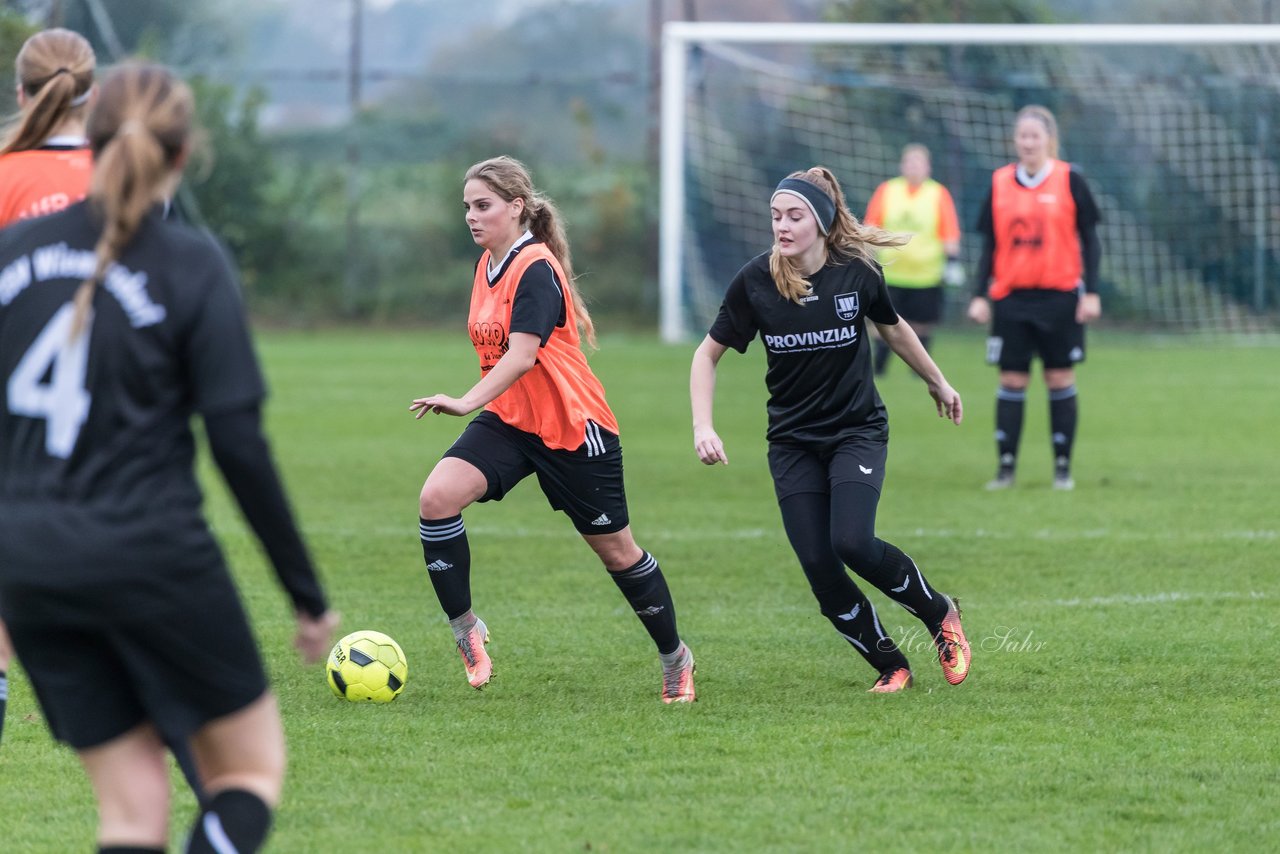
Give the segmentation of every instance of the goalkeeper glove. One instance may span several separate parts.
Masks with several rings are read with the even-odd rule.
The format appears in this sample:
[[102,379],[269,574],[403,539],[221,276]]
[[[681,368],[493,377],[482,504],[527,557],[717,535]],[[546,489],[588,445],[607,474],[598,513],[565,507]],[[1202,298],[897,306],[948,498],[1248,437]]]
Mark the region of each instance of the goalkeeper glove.
[[943,273],[943,280],[944,284],[950,287],[962,287],[965,281],[965,274],[963,266],[959,260],[955,258],[950,258],[946,263]]

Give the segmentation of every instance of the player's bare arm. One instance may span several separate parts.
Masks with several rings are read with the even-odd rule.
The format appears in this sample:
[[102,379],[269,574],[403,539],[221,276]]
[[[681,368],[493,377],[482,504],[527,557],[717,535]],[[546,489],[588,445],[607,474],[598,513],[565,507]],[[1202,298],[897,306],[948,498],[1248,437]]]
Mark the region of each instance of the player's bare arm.
[[962,402],[959,394],[951,387],[934,361],[920,342],[918,337],[908,324],[900,322],[890,325],[876,323],[875,327],[892,350],[926,382],[930,396],[934,399],[939,417],[946,418],[956,424],[960,424],[963,416]]
[[540,341],[537,335],[516,332],[510,335],[508,350],[486,375],[460,399],[441,394],[415,399],[408,408],[419,420],[428,412],[458,416],[465,416],[485,406],[497,398],[533,367],[536,362]]
[[691,366],[690,389],[695,450],[703,464],[712,465],[718,462],[727,465],[728,461],[722,442],[713,426],[713,406],[717,364],[728,348],[707,335],[695,352]]

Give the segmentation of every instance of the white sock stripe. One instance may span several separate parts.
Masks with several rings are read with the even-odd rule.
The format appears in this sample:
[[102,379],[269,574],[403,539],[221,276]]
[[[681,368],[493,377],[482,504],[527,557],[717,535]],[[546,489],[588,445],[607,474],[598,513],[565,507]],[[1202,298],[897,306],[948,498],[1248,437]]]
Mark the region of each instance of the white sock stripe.
[[618,577],[633,578],[641,578],[653,572],[658,566],[656,559],[649,553],[645,551],[644,556],[638,564],[618,574]]
[[871,605],[871,614],[872,620],[878,639],[882,640],[886,638],[887,636],[879,620],[878,615],[873,605]]
[[443,525],[428,525],[420,522],[419,530],[421,539],[432,542],[450,539],[465,533],[465,527],[463,522],[460,520],[455,523],[451,523]]
[[239,854],[238,850],[226,834],[217,813],[211,811],[204,814],[202,821],[202,828],[207,839],[218,854]]
[[460,530],[455,533],[442,536],[434,536],[420,531],[420,539],[425,542],[444,542],[458,537],[463,535],[465,531]]
[[843,637],[852,645],[856,647],[864,653],[868,653],[867,647],[854,638],[842,632],[838,632]]
[[1017,402],[1025,401],[1027,395],[1025,390],[1012,390],[1001,387],[997,392],[996,396],[998,400]]
[[4,701],[7,700],[7,688],[8,686],[7,677],[0,676],[0,701]]
[[929,587],[925,582],[921,573],[914,561],[908,555],[908,559],[919,580],[921,589],[925,592],[926,596],[931,600],[933,599],[932,593],[930,592]]
[[1063,389],[1051,390],[1048,393],[1048,400],[1055,401],[1064,400],[1076,396],[1077,392],[1076,386],[1074,384]]

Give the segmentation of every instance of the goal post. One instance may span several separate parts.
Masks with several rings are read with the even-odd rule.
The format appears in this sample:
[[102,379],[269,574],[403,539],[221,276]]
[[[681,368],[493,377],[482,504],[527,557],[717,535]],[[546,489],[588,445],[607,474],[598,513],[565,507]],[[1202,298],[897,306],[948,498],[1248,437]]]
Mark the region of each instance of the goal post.
[[659,234],[660,334],[666,342],[682,341],[706,328],[733,273],[770,244],[767,198],[774,184],[789,171],[822,163],[839,176],[851,208],[860,216],[876,184],[895,175],[902,144],[921,141],[933,150],[934,176],[950,188],[960,210],[966,268],[972,273],[980,246],[972,224],[994,169],[1014,159],[1010,132],[1014,113],[1027,102],[1043,103],[1059,115],[1064,158],[1083,169],[1102,211],[1104,309],[1109,317],[1143,328],[1183,332],[1274,333],[1280,297],[1280,145],[1270,141],[1280,120],[1280,25],[1168,25],[790,24],[671,22],[663,32]]

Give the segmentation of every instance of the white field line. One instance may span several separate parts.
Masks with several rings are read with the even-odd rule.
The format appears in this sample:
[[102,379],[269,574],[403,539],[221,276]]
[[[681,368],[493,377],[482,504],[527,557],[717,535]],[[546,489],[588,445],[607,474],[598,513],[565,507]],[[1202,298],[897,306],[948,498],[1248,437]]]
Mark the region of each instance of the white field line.
[[[1245,592],[1227,591],[1200,593],[1191,593],[1171,591],[1151,594],[1118,594],[1110,596],[1048,600],[1047,604],[1058,607],[1102,607],[1116,605],[1130,606],[1135,605],[1168,604],[1186,602],[1202,602],[1232,600],[1263,600],[1271,598],[1268,593],[1260,591],[1249,591]],[[1041,601],[1027,604],[1043,604]]]
[[[1275,541],[1280,539],[1280,530],[1169,531],[1116,530],[1107,528],[1085,529],[1041,529],[1026,531],[1003,531],[980,529],[968,531],[940,528],[881,528],[876,533],[889,541],[908,543],[913,539],[1025,541],[1217,542],[1222,541]],[[736,528],[693,527],[663,530],[646,527],[637,531],[637,537],[646,541],[700,541],[704,542],[749,541],[774,538],[785,545],[785,536],[780,522],[775,528]],[[567,519],[549,516],[546,525],[531,528],[483,524],[466,526],[469,535],[487,538],[514,539],[562,539],[576,535]],[[360,529],[337,526],[308,526],[305,531],[308,536],[352,538],[370,537],[385,538],[413,537],[417,530],[411,525],[378,525]],[[228,527],[214,524],[215,529]]]
[[[1151,594],[1119,594],[1108,596],[1083,598],[1022,600],[1008,602],[992,599],[981,600],[961,595],[962,606],[989,621],[1007,620],[1026,617],[1026,611],[1047,608],[1087,608],[1130,607],[1137,605],[1168,605],[1225,601],[1255,602],[1272,600],[1275,596],[1261,591],[1227,591],[1199,593],[1171,591]],[[774,601],[747,604],[739,601],[732,606],[721,603],[703,604],[698,613],[720,616],[726,613],[756,617],[813,617],[815,627],[822,623],[815,604],[781,603]],[[920,634],[922,625],[890,603],[877,598],[877,610],[887,631],[896,638],[928,637]],[[557,609],[541,605],[536,610],[510,606],[503,612],[506,618],[521,619],[539,617]],[[1008,641],[1016,632],[1006,623],[996,628]],[[631,612],[623,604],[612,609],[615,616],[624,617]],[[447,622],[442,614],[438,621]]]
[[[1223,541],[1252,540],[1273,541],[1280,539],[1280,532],[1275,530],[1187,531],[1181,532],[1099,529],[1041,529],[1029,531],[999,531],[983,529],[964,531],[949,529],[908,528],[901,529],[886,528],[878,531],[878,535],[890,540],[908,540],[912,538],[949,539],[1064,541],[1095,540],[1118,541]],[[726,528],[698,527],[658,530],[647,528],[637,533],[646,540],[679,541],[727,541],[756,540],[773,537],[786,541],[780,522],[776,528]],[[468,528],[469,532],[480,536],[511,538],[558,538],[573,534],[572,527],[552,520],[544,527],[533,528],[480,525]],[[413,533],[412,527],[406,526],[401,532]]]

